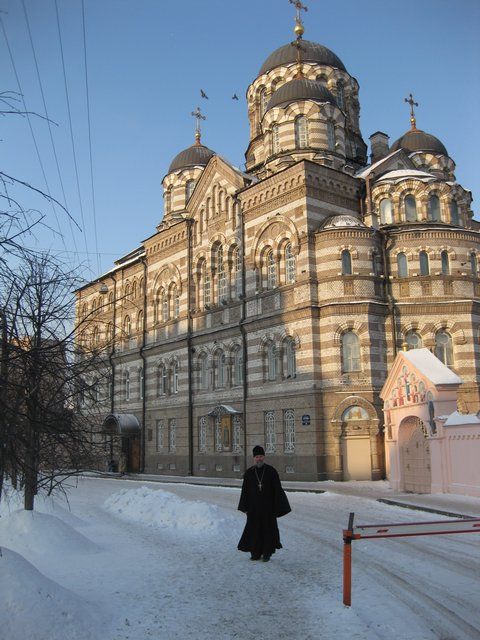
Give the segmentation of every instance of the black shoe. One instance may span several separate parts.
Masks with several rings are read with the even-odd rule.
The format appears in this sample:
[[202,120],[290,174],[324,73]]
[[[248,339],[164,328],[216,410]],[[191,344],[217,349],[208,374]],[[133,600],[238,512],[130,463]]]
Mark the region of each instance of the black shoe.
[[257,555],[251,554],[251,556],[250,560],[255,561],[259,560],[261,556],[259,555]]
[[264,553],[262,560],[264,561],[262,562],[266,562],[270,561],[270,559],[271,555],[265,555]]

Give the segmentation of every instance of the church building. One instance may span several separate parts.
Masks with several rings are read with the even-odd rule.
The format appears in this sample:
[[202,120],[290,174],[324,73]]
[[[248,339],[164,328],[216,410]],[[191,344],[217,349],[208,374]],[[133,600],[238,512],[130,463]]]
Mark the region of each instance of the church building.
[[438,137],[417,128],[414,99],[410,95],[410,129],[391,145],[387,134],[379,131],[370,136],[370,157],[359,126],[359,85],[338,56],[323,45],[303,38],[303,25],[297,9],[295,40],[279,47],[261,65],[246,93],[250,134],[244,170],[231,165],[201,140],[199,109],[194,143],[174,157],[163,180],[164,215],[155,230],[144,229],[146,238],[108,272],[77,290],[78,345],[104,353],[104,364],[87,382],[96,392],[85,402],[94,413],[115,456],[122,449],[128,470],[156,474],[239,478],[251,463],[251,447],[260,443],[282,478],[296,480],[379,479],[385,477],[385,457],[382,388],[398,351],[427,347],[464,382],[458,391],[467,412],[480,409],[480,223],[473,221],[471,193],[455,181],[455,163]]

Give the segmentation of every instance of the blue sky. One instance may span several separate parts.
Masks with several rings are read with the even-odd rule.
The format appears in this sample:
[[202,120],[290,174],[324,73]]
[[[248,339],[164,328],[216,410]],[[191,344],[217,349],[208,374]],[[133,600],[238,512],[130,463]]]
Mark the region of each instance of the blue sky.
[[[59,125],[51,127],[68,209],[83,229],[82,234],[69,225],[67,217],[25,191],[21,195],[23,206],[41,208],[49,228],[40,229],[28,241],[30,245],[63,252],[74,265],[81,265],[87,280],[111,267],[114,260],[133,249],[154,231],[162,216],[161,181],[174,155],[194,142],[194,120],[190,114],[199,105],[207,116],[201,142],[243,169],[244,153],[249,140],[245,91],[270,53],[293,39],[294,8],[285,0],[180,0],[84,0],[92,160],[90,164],[81,0],[57,0],[80,188],[78,196],[60,50],[55,0],[2,0],[0,10],[16,72],[13,67],[4,33],[0,31],[1,91],[19,91],[17,75],[28,110],[45,114],[25,16],[26,9],[49,117]],[[478,173],[480,94],[480,2],[476,0],[337,0],[333,2],[307,0],[308,12],[303,14],[306,39],[320,42],[333,50],[360,84],[361,126],[365,141],[376,130],[386,131],[392,142],[409,129],[409,112],[403,98],[412,92],[419,104],[416,126],[440,138],[457,164],[457,180],[473,193],[475,218],[480,219],[480,186]],[[0,169],[43,190],[47,190],[27,119],[17,116],[0,117]],[[65,204],[46,121],[32,116],[31,123],[51,195]],[[95,198],[95,214],[92,195],[91,165]],[[200,99],[200,87],[210,98]],[[230,98],[236,92],[239,102]]]

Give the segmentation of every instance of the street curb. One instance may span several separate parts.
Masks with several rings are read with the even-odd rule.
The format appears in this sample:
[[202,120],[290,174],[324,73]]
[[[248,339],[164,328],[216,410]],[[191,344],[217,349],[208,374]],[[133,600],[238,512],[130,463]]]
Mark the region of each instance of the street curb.
[[466,520],[475,518],[475,516],[456,513],[433,508],[416,505],[383,498],[378,498],[377,501],[383,503],[394,506],[402,507],[407,509],[420,511],[442,515],[448,517],[464,519]]

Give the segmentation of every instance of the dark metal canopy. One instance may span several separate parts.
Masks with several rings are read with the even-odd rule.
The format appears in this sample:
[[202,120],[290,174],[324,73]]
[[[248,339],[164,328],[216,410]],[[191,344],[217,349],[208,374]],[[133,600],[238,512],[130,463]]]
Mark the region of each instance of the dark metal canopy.
[[311,100],[319,102],[327,102],[336,105],[336,99],[323,83],[303,78],[297,78],[286,83],[274,92],[267,106],[267,110],[277,106],[287,105],[292,102],[300,100]]
[[[306,40],[301,40],[300,45],[300,57],[302,62],[311,62],[340,69],[346,71],[345,66],[335,53],[334,53],[326,47],[320,44]],[[276,67],[288,65],[297,61],[297,47],[289,43],[274,51],[266,60],[263,64],[258,75],[261,75]]]
[[215,152],[200,144],[195,144],[180,152],[172,161],[169,168],[168,173],[188,167],[197,166],[206,166],[211,158],[215,155]]
[[131,414],[110,414],[105,417],[102,427],[103,432],[110,435],[131,436],[139,435],[141,430],[139,422],[135,415]]
[[218,416],[229,415],[239,415],[241,412],[228,405],[218,405],[206,415],[216,417]]
[[390,149],[390,152],[394,152],[401,148],[410,153],[418,151],[430,152],[443,155],[448,156],[446,148],[440,140],[434,136],[418,129],[414,129],[407,131],[403,136],[393,143]]

